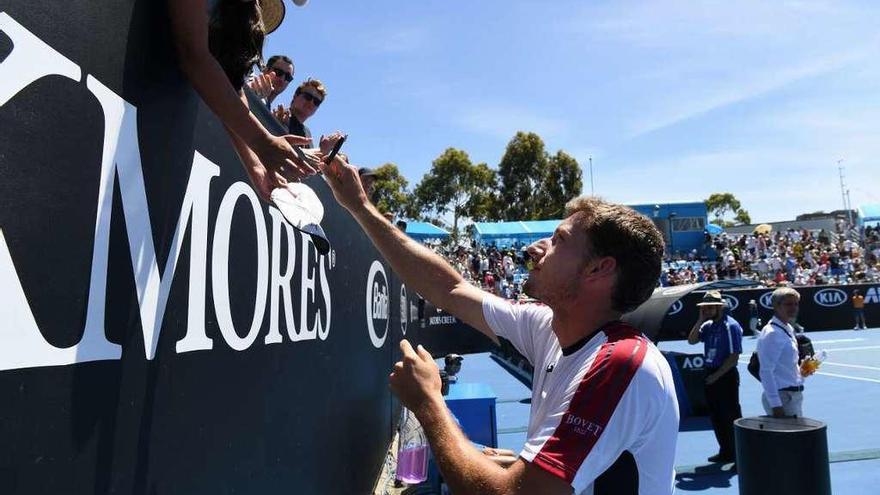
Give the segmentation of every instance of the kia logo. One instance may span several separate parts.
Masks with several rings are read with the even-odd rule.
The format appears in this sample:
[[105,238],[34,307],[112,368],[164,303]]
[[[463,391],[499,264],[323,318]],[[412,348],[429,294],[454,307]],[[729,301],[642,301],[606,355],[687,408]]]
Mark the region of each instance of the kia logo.
[[773,309],[772,304],[772,297],[773,291],[763,293],[760,297],[759,300],[761,306],[767,309]]
[[847,301],[847,295],[843,290],[831,288],[826,288],[815,293],[813,298],[816,304],[826,307],[836,307]]
[[731,311],[735,310],[739,305],[739,301],[736,297],[725,294],[723,294],[722,297],[726,302],[729,309]]
[[[381,348],[385,341],[387,336],[389,324],[389,294],[388,281],[382,264],[378,261],[374,260],[370,268],[367,280],[366,291],[366,318],[368,326],[370,339],[375,348]],[[382,331],[381,337],[377,333],[377,328]]]
[[668,311],[667,315],[674,315],[680,312],[683,308],[683,304],[681,300],[680,299],[675,301]]

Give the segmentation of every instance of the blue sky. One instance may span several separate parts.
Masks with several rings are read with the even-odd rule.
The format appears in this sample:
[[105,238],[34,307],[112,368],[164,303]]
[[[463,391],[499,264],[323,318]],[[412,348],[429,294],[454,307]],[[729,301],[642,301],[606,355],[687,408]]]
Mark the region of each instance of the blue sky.
[[576,157],[584,170],[584,192],[589,193],[588,156],[593,155],[596,193],[612,201],[632,204],[704,199],[713,192],[733,191],[756,221],[786,220],[802,212],[842,208],[836,161],[842,158],[853,206],[880,201],[880,2],[872,1],[580,1],[341,1],[313,0],[303,9],[288,3],[286,20],[268,39],[265,54],[286,53],[296,61],[295,81],[277,101],[288,103],[296,83],[310,76],[323,80],[330,91],[325,103],[308,123],[314,135],[340,129],[350,134],[345,147],[355,164],[373,166],[394,162],[414,187],[441,151],[450,146],[466,150],[474,162],[485,162],[495,169],[510,138],[519,130],[538,132],[551,154],[560,148]]

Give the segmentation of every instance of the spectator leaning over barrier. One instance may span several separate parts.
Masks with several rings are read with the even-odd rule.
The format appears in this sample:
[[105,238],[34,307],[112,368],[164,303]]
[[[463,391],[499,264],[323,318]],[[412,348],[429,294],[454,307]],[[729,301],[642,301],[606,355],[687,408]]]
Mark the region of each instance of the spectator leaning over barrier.
[[855,320],[855,330],[863,329],[867,329],[864,307],[864,297],[857,288],[852,293],[852,302]]
[[795,330],[791,323],[796,317],[798,312],[800,296],[798,292],[791,288],[786,287],[776,289],[770,297],[775,315],[763,329],[757,344],[757,351],[760,364],[760,377],[763,388],[762,403],[767,414],[775,417],[794,416],[802,417],[803,387],[803,379],[800,373],[798,345],[795,336]]
[[690,344],[704,343],[704,364],[707,375],[705,381],[705,394],[715,435],[719,445],[719,452],[708,458],[709,462],[729,463],[735,461],[734,430],[733,422],[742,416],[739,398],[739,374],[737,368],[738,359],[742,351],[742,329],[738,322],[727,314],[724,300],[719,291],[707,291],[699,304],[700,316],[687,338]]
[[326,89],[322,82],[316,79],[306,79],[296,90],[292,100],[290,109],[289,130],[291,134],[299,136],[311,137],[311,131],[304,125],[306,120],[312,116],[323,102],[327,94]]
[[[268,201],[273,189],[286,185],[287,180],[299,180],[318,171],[320,155],[310,152],[304,153],[301,159],[292,146],[312,144],[309,139],[293,136],[278,137],[271,134],[249,110],[246,98],[241,89],[252,66],[261,62],[264,36],[279,24],[283,15],[274,16],[272,25],[264,26],[262,2],[242,0],[169,0],[168,5],[172,30],[181,69],[202,99],[223,124],[255,188],[262,199]],[[279,1],[268,1],[264,4],[277,6]]]
[[[271,110],[271,105],[274,99],[285,90],[293,78],[294,72],[294,68],[292,60],[288,57],[284,55],[274,55],[269,58],[263,71],[247,81],[248,86],[262,99],[268,109]],[[278,109],[283,109],[280,105]]]
[[400,342],[403,360],[394,365],[389,384],[401,403],[414,412],[425,430],[436,462],[452,493],[511,494],[672,494],[674,481],[674,457],[679,417],[673,379],[667,362],[650,340],[619,318],[649,298],[657,282],[664,242],[652,221],[628,208],[592,198],[578,198],[567,203],[566,216],[552,236],[528,247],[534,263],[525,291],[545,304],[515,304],[474,287],[437,254],[396,230],[368,200],[361,186],[356,169],[338,158],[324,173],[337,200],[351,213],[406,286],[494,340],[504,337],[534,365],[535,373],[527,440],[521,454],[508,469],[501,468],[472,446],[452,417],[442,398],[440,373],[430,353],[420,346],[414,350],[406,340]]
[[359,167],[358,172],[361,183],[368,198],[372,201],[373,199],[374,188],[373,188],[376,178],[376,173],[373,169],[366,167]]

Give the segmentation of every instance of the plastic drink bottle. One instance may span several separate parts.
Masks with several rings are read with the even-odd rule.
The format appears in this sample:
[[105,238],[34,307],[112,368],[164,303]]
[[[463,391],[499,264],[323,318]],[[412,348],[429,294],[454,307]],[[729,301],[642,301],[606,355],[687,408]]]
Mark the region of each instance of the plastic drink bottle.
[[427,462],[429,449],[427,440],[423,429],[413,413],[407,409],[403,409],[403,415],[400,428],[398,458],[396,478],[408,484],[416,484],[427,480]]

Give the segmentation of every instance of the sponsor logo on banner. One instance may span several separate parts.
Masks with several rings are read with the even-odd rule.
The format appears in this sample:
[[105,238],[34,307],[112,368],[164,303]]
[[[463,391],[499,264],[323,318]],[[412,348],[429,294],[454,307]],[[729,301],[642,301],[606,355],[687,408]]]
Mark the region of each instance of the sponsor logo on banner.
[[[369,271],[366,288],[366,314],[370,340],[375,348],[381,348],[386,340],[389,324],[389,289],[388,280],[382,264],[374,259]],[[381,337],[376,331],[381,330]]]
[[[156,232],[166,226],[156,226],[152,219],[165,217],[166,205],[175,203],[175,197],[149,201],[141,160],[137,108],[22,26],[6,13],[0,11],[0,32],[11,40],[12,49],[0,62],[0,108],[38,80],[48,77],[69,78],[70,90],[90,94],[101,108],[104,124],[93,127],[103,140],[103,153],[98,164],[84,164],[99,170],[94,208],[96,225],[90,231],[91,273],[84,283],[88,288],[88,299],[82,303],[83,320],[78,343],[60,348],[46,340],[32,311],[33,294],[26,294],[13,254],[9,224],[0,231],[0,292],[3,296],[0,331],[0,371],[122,359],[122,345],[108,340],[106,324],[108,292],[113,289],[108,276],[109,254],[112,249],[128,250],[136,303],[133,326],[142,330],[146,360],[155,358],[162,328],[174,326],[163,323],[174,280],[186,285],[185,328],[174,349],[177,354],[213,349],[217,340],[236,351],[245,351],[259,340],[263,345],[327,339],[331,324],[331,293],[327,274],[330,258],[318,254],[309,236],[293,229],[275,208],[263,206],[253,189],[245,182],[234,182],[221,192],[220,204],[210,204],[212,181],[221,175],[220,167],[195,150],[176,223],[166,246],[156,245]],[[230,288],[239,272],[230,270],[230,248],[243,235],[255,249],[254,303],[251,322],[233,324]],[[111,220],[122,219],[127,233],[127,244],[111,246]],[[218,332],[210,332],[206,314],[214,313]],[[252,217],[254,223],[233,221],[240,216]],[[167,253],[163,266],[157,253]],[[294,311],[293,300],[299,299],[299,311]],[[262,325],[268,311],[268,332]],[[161,214],[150,211],[158,202]],[[210,298],[214,309],[205,308]]]
[[429,325],[449,325],[457,323],[457,318],[451,315],[444,315],[440,316],[435,316],[429,317]]
[[680,313],[683,308],[683,302],[679,299],[674,302],[670,308],[667,314],[668,315],[674,315]]
[[704,366],[704,358],[701,356],[694,356],[690,357],[686,357],[682,365],[683,369],[702,369]]
[[722,297],[725,301],[730,311],[735,310],[739,305],[739,301],[736,297],[726,294],[722,294]]
[[827,288],[818,291],[815,293],[813,298],[815,303],[821,306],[828,307],[834,307],[839,306],[845,303],[847,299],[847,295],[843,290],[832,288]]
[[772,304],[772,297],[773,291],[769,291],[762,294],[759,299],[759,302],[761,306],[767,309],[773,309]]
[[408,320],[408,305],[406,289],[405,285],[401,284],[400,293],[400,300],[399,305],[401,330],[403,335],[407,334],[406,333]]
[[864,302],[867,304],[874,303],[880,303],[880,291],[875,287],[873,287],[868,289],[866,293]]

